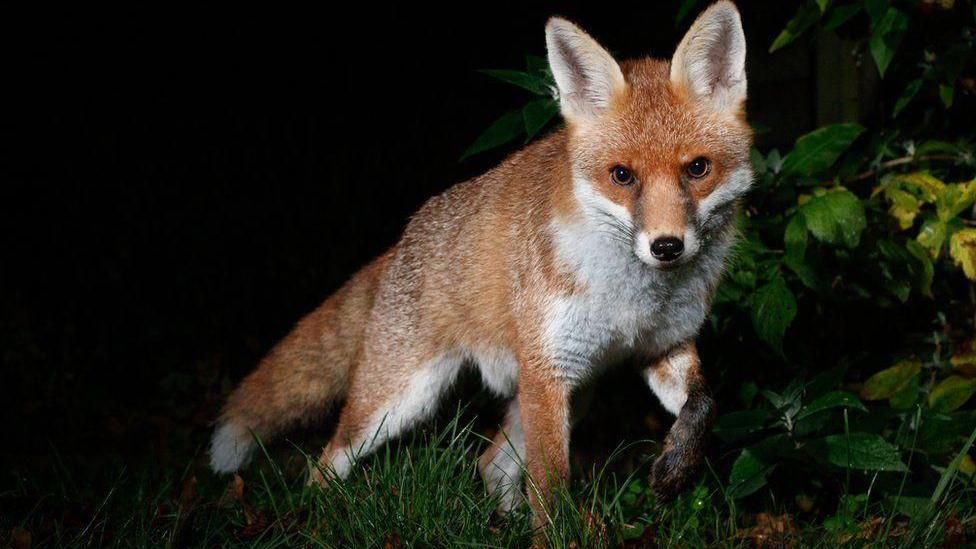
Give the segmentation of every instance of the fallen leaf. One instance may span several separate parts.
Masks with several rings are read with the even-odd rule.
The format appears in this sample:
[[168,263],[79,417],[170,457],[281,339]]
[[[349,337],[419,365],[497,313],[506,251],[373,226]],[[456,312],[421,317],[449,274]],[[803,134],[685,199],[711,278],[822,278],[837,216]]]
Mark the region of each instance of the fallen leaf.
[[607,525],[601,518],[595,515],[588,510],[585,510],[585,523],[589,531],[594,533],[598,539],[606,539],[607,533]]
[[883,518],[876,516],[862,522],[858,526],[858,539],[869,540],[874,539],[883,523]]
[[263,512],[254,512],[249,506],[245,506],[245,513],[246,525],[238,531],[237,536],[240,540],[250,540],[255,538],[262,534],[267,528],[269,524],[267,519]]
[[32,546],[32,536],[29,531],[21,527],[18,526],[11,529],[11,545],[13,549],[30,549]]
[[944,541],[944,547],[965,547],[967,542],[965,529],[959,519],[955,515],[951,515],[945,520]]
[[197,488],[198,482],[196,476],[192,476],[186,479],[185,479],[182,485],[180,496],[180,505],[186,508],[193,505],[196,501],[198,497],[198,492]]
[[244,489],[245,485],[243,479],[239,474],[235,474],[233,478],[228,484],[225,492],[220,499],[218,504],[222,507],[226,507],[235,503],[243,505],[244,503]]
[[402,547],[402,543],[400,538],[398,534],[394,532],[395,533],[388,534],[384,540],[384,549],[398,549]]
[[739,536],[748,540],[754,548],[791,548],[796,547],[798,531],[795,523],[790,515],[773,515],[769,513],[760,513],[754,516],[755,525],[740,532]]

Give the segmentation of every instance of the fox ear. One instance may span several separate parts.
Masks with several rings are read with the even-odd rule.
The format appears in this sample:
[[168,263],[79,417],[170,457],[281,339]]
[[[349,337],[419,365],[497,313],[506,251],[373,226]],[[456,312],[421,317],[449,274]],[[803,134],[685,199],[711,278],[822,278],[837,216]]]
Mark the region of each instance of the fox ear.
[[675,86],[689,91],[696,98],[718,111],[740,108],[746,97],[747,85],[745,70],[746,43],[739,13],[733,2],[723,0],[714,4],[699,16],[678,46],[671,63],[670,78]]
[[611,55],[592,38],[574,24],[564,19],[554,17],[549,20],[546,26],[546,39],[549,64],[558,89],[561,111],[564,117],[569,120],[596,116],[610,104],[613,97],[626,89],[626,83],[620,68]]

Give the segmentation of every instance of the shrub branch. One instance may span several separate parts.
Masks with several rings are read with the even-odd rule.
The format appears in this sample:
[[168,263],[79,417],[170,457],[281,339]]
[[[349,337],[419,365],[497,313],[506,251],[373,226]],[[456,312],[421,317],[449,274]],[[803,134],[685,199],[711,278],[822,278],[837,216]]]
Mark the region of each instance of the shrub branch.
[[850,177],[844,180],[845,183],[850,183],[857,182],[868,179],[882,172],[898,166],[918,163],[928,161],[956,161],[959,157],[949,154],[931,154],[933,155],[910,156],[894,159],[881,163],[878,167]]

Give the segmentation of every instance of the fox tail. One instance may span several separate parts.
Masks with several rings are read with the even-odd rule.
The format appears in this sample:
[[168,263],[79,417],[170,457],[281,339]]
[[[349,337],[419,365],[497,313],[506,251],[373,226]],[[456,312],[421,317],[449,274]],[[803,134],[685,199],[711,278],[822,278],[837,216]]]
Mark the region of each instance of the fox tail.
[[234,472],[246,465],[257,446],[256,439],[269,440],[291,427],[321,416],[330,405],[343,398],[360,348],[379,279],[388,254],[379,258],[359,272],[317,309],[301,320],[297,325],[259,364],[230,395],[219,417],[209,450],[211,468],[218,473]]

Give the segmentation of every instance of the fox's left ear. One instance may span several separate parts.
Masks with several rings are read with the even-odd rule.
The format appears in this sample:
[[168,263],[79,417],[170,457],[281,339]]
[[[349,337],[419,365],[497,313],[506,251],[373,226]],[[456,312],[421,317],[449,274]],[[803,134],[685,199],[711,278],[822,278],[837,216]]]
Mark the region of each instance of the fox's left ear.
[[733,2],[723,0],[714,4],[699,16],[678,46],[671,63],[670,78],[674,86],[686,89],[697,99],[717,111],[725,111],[740,108],[747,95],[747,84],[745,70],[746,43],[739,13]]

